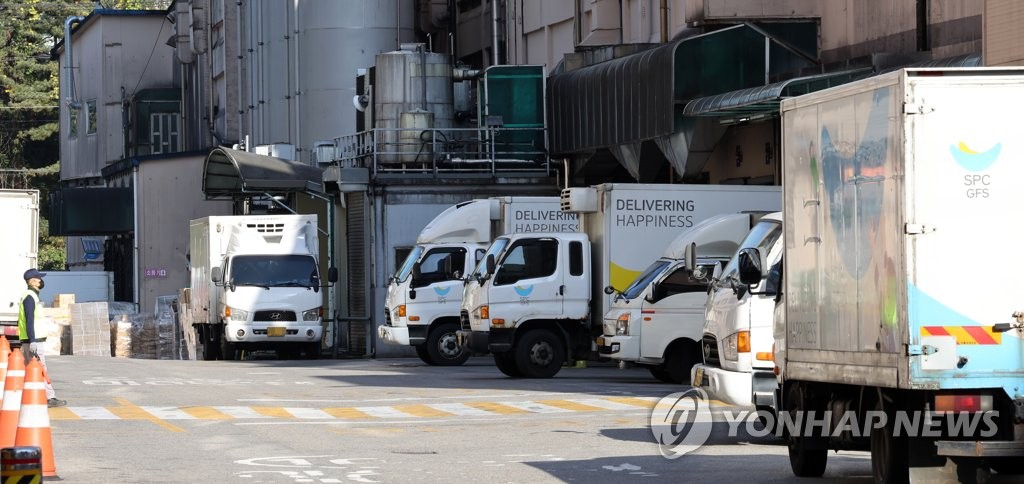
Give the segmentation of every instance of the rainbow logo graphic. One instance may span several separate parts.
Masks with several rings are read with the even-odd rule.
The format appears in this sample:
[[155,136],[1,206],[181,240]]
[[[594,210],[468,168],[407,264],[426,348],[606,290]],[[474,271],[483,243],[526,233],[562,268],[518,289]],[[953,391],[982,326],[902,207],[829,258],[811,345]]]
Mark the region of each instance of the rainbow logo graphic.
[[530,286],[524,287],[516,285],[514,289],[517,294],[522,297],[528,297],[532,293],[534,286]]
[[449,286],[445,287],[434,287],[433,289],[437,295],[442,296],[446,296],[451,290],[452,286]]
[[970,148],[961,140],[957,145],[950,145],[950,151],[953,157],[960,166],[969,171],[976,172],[982,171],[990,167],[999,156],[1001,149],[1001,143],[997,143],[986,151],[977,151]]

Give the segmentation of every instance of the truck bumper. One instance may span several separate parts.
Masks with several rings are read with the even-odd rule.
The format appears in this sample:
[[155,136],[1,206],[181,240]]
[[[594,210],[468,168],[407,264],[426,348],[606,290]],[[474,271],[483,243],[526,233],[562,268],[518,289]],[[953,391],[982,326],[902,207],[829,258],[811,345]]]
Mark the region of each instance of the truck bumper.
[[638,338],[627,336],[609,336],[605,335],[597,338],[596,341],[600,356],[615,359],[627,361],[637,361],[640,356],[640,343]]
[[458,343],[463,349],[467,350],[472,354],[484,354],[488,353],[488,346],[491,334],[487,331],[480,331],[460,330],[456,332],[456,336]]
[[[252,325],[244,323],[226,323],[224,335],[229,342],[243,344],[307,343],[322,340],[322,326],[319,322],[314,325],[297,325],[282,327],[271,327],[260,325]],[[277,335],[282,329],[284,334]],[[241,337],[238,331],[242,332]]]
[[425,343],[428,326],[424,325],[396,326],[383,325],[378,328],[378,335],[381,340],[387,343],[397,345],[416,346]]
[[745,406],[752,406],[752,373],[730,371],[715,367],[700,364],[695,365],[691,373],[692,381],[697,384],[695,379],[698,374],[702,374],[701,388],[707,392],[710,397],[730,405]]
[[1018,457],[1024,454],[1024,441],[938,441],[935,443],[938,455],[954,457]]

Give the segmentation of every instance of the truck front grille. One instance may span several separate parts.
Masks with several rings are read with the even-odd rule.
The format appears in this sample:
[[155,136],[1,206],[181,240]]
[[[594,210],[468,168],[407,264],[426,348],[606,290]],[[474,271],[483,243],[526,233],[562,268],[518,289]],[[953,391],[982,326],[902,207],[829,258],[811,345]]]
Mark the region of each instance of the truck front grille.
[[392,322],[391,313],[389,309],[390,308],[385,307],[384,318],[384,325],[387,326],[392,326]]
[[467,310],[460,310],[460,321],[461,329],[466,331],[470,331],[471,327],[469,318],[469,314]]
[[256,311],[254,315],[254,321],[273,322],[291,322],[296,321],[296,314],[294,311],[278,310],[265,310],[261,311]]
[[705,334],[702,341],[702,348],[705,364],[709,366],[720,367],[719,348],[718,350],[717,341],[714,335]]

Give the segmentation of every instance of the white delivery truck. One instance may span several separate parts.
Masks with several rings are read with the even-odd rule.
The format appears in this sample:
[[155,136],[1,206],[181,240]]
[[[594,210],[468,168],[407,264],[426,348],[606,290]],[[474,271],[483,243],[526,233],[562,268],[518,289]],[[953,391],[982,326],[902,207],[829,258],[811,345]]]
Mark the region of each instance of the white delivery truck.
[[38,260],[39,216],[39,191],[35,190],[0,189],[0,217],[4,222],[6,236],[0,238],[0,329],[9,341],[18,346],[18,332],[17,328],[20,300],[25,293],[27,287],[23,277],[24,272],[31,268],[37,268]]
[[[751,229],[767,212],[752,211],[717,215],[707,219],[677,237],[668,247],[661,258],[657,259],[626,288],[614,295],[611,308],[604,316],[603,335],[596,340],[600,356],[646,366],[657,379],[671,383],[690,383],[692,365],[702,362],[701,343],[705,318],[705,305],[711,279],[734,254]],[[781,195],[775,204],[765,204],[764,209],[778,210],[781,206]]]
[[523,234],[497,238],[467,284],[460,313],[462,328],[457,334],[461,345],[479,353],[492,352],[498,368],[509,376],[552,377],[568,360],[586,360],[596,355],[594,339],[601,334],[603,316],[611,306],[612,295],[604,288],[625,289],[650,262],[653,256],[662,252],[678,236],[711,216],[779,204],[779,187],[712,185],[604,184],[592,187],[565,189],[562,195],[562,210],[581,214],[583,234]]
[[[240,216],[213,216],[192,220],[190,226],[191,299],[198,340],[203,343],[203,359],[238,359],[245,350],[274,349],[282,357],[293,357],[303,353],[309,358],[319,358],[321,345],[323,297],[319,266],[319,237],[316,215],[244,215]],[[331,283],[337,280],[336,270],[330,267],[328,278]]]
[[378,336],[386,343],[415,347],[418,356],[428,364],[446,366],[463,364],[471,354],[457,344],[455,333],[459,328],[459,315],[466,269],[475,267],[494,238],[503,234],[545,231],[572,232],[580,230],[577,214],[561,212],[559,197],[519,197],[509,196],[473,200],[455,205],[447,209],[426,225],[417,238],[417,242],[389,282],[385,305],[385,322],[378,330]]
[[[1024,474],[1024,324],[1014,317],[1024,306],[1024,298],[1012,275],[1024,272],[1024,258],[1017,257],[1024,230],[1011,216],[1013,208],[1023,206],[1024,145],[1016,115],[1024,109],[1024,69],[977,68],[973,69],[905,69],[784,101],[781,105],[785,180],[783,275],[785,354],[778,363],[784,377],[780,417],[796,418],[829,410],[833,414],[808,432],[789,432],[789,455],[794,474],[819,477],[825,470],[828,449],[870,449],[875,482],[904,482],[919,475],[939,474],[966,482],[981,480],[990,472],[1013,475]],[[739,252],[740,280],[757,284],[767,268],[758,249]],[[965,264],[984,257],[992,273],[972,271]]]
[[[706,311],[701,340],[703,362],[693,366],[692,385],[702,387],[711,397],[731,405],[754,406],[759,410],[774,412],[778,388],[772,355],[774,314],[776,291],[760,287],[753,290],[739,283],[737,251],[712,284],[706,299]],[[776,212],[763,217],[752,228],[740,244],[739,249],[757,248],[765,255],[769,266],[777,264],[782,254],[782,212]]]

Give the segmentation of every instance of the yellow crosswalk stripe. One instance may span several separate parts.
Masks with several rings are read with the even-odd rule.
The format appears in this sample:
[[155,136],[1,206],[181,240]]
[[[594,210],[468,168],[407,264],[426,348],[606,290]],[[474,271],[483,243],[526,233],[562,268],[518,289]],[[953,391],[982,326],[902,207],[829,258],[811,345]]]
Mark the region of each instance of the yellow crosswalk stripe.
[[211,407],[197,406],[199,407],[183,407],[179,409],[184,412],[198,419],[211,420],[224,420],[233,419],[234,417]]
[[605,399],[610,401],[646,408],[654,408],[657,402],[631,397],[605,397]]
[[48,409],[49,413],[49,418],[52,420],[78,420],[82,418],[69,409],[65,407],[59,407],[57,408],[52,408]]
[[282,407],[251,407],[253,411],[265,416],[277,418],[293,418],[295,417]]
[[565,409],[573,411],[601,411],[606,409],[581,403],[573,402],[566,400],[545,400],[539,401],[537,403]]
[[454,414],[436,409],[423,404],[411,404],[407,405],[394,405],[393,408],[402,412],[419,417],[449,417],[454,416]]
[[469,402],[464,405],[494,413],[506,415],[530,413],[526,410],[497,403],[485,402]]
[[339,407],[337,408],[323,408],[322,411],[334,417],[344,419],[370,419],[374,417],[354,408]]

